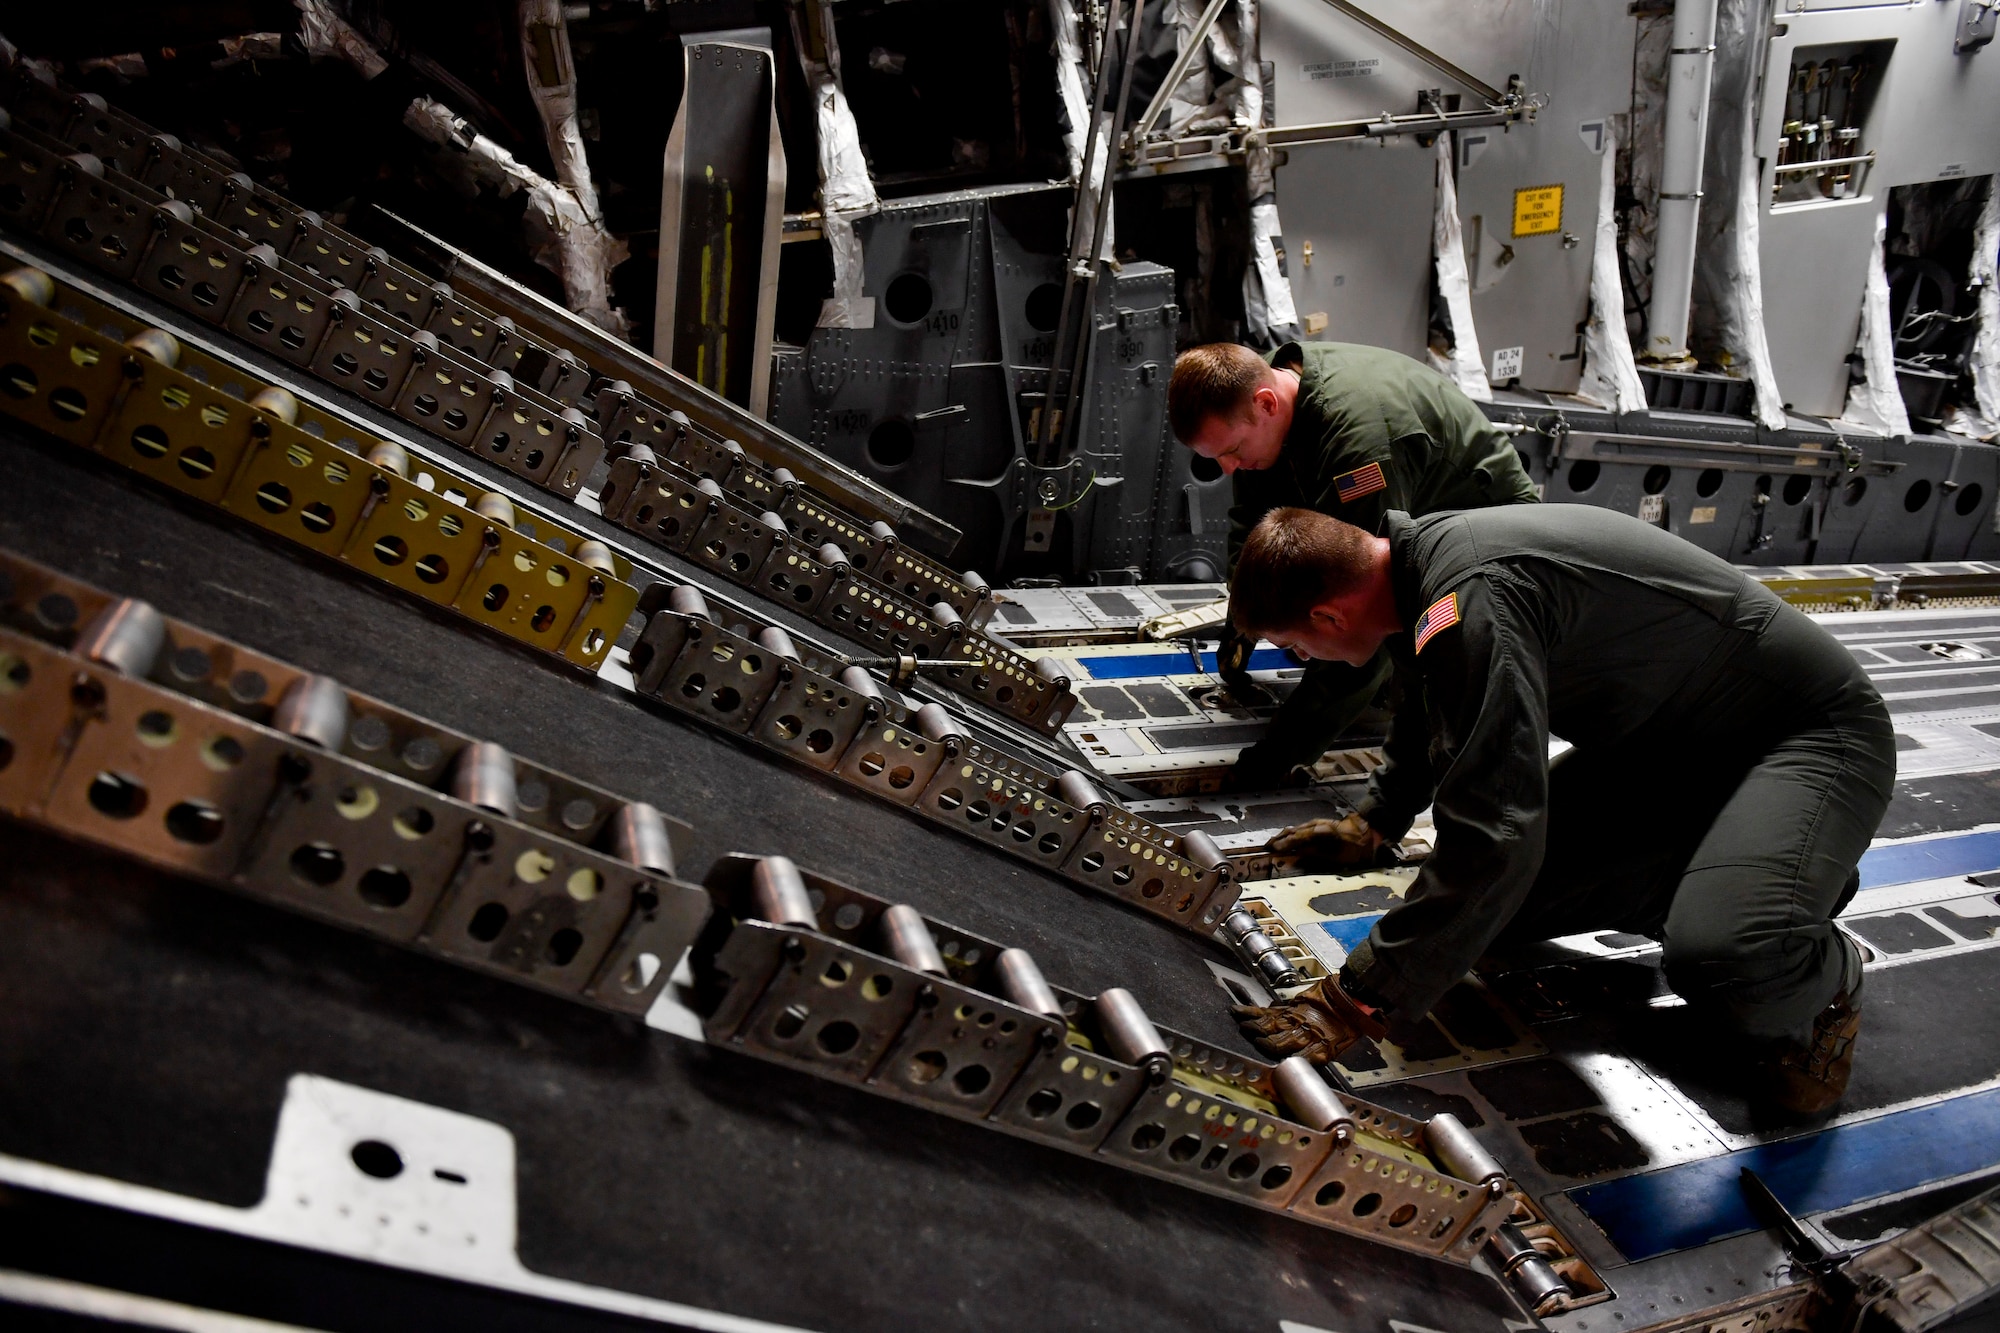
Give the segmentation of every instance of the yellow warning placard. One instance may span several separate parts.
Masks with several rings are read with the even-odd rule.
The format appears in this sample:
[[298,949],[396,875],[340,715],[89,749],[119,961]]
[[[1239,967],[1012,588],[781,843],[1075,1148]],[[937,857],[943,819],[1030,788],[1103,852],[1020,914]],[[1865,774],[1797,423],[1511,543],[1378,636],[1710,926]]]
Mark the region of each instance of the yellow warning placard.
[[1514,197],[1513,235],[1517,238],[1558,232],[1561,228],[1564,188],[1561,184],[1516,189]]

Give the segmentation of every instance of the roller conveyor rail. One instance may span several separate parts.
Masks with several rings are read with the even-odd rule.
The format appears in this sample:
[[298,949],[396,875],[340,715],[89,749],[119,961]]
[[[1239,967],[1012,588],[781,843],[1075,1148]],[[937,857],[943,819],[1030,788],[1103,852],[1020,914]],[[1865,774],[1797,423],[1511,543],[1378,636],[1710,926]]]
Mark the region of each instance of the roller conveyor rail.
[[[633,384],[637,396],[659,411],[682,410],[696,428],[719,439],[741,439],[752,454],[798,474],[806,483],[872,523],[885,521],[899,532],[920,534],[931,549],[947,554],[961,537],[957,529],[897,494],[788,435],[739,406],[654,360],[634,347],[377,204],[372,213],[395,233],[403,253],[421,256],[438,277],[460,291],[475,293],[545,342],[573,346],[606,375]],[[912,562],[925,560],[921,553],[905,553]]]
[[0,553],[0,714],[7,762],[0,764],[0,812],[284,907],[606,1009],[643,1016],[710,914],[705,892],[675,879],[670,822],[651,806],[630,803],[287,665],[11,555]]
[[62,251],[370,402],[567,500],[575,500],[614,452],[603,511],[622,526],[820,623],[894,653],[916,646],[967,665],[936,674],[941,685],[1051,735],[1075,704],[1066,684],[983,632],[991,591],[976,574],[958,574],[902,544],[891,527],[844,512],[781,468],[767,468],[735,442],[698,427],[686,413],[651,400],[624,380],[605,380],[560,342],[544,347],[510,315],[494,315],[317,217],[86,95],[67,93],[18,68],[4,88],[14,114],[0,130],[0,217]]

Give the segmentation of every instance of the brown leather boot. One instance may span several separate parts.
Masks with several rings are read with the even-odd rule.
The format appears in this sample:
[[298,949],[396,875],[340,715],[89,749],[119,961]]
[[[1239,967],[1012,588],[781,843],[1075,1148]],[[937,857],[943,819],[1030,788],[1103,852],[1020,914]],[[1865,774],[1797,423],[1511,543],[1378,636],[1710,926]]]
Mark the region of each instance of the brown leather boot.
[[1809,1039],[1785,1041],[1778,1046],[1771,1070],[1771,1099],[1786,1111],[1803,1116],[1818,1115],[1830,1109],[1844,1096],[1852,1070],[1854,1045],[1858,1035],[1860,1012],[1859,1001],[1844,988],[1815,1018]]

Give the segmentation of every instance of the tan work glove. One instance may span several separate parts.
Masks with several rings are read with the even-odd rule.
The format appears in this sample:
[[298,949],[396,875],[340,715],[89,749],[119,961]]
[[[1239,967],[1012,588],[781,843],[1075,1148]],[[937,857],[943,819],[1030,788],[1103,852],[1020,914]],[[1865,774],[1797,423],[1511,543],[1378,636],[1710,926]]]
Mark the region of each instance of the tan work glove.
[[1266,1055],[1279,1060],[1296,1053],[1319,1065],[1333,1061],[1366,1036],[1380,1038],[1387,1030],[1375,1013],[1359,1005],[1341,990],[1336,979],[1328,978],[1288,1000],[1268,1006],[1233,1005],[1231,1011],[1245,1037]]
[[1355,868],[1373,866],[1386,839],[1357,812],[1339,819],[1316,819],[1285,829],[1270,840],[1267,849],[1276,854],[1298,857],[1303,868],[1324,867]]

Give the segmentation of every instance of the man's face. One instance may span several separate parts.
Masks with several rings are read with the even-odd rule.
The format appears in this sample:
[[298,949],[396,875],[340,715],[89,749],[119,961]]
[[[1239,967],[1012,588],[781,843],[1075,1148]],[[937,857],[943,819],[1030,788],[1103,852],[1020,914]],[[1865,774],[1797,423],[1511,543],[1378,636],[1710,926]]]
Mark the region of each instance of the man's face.
[[1205,419],[1194,438],[1186,442],[1194,452],[1217,463],[1226,476],[1238,470],[1259,471],[1272,467],[1277,461],[1291,423],[1291,410],[1268,384],[1254,391],[1246,408],[1231,416],[1211,416]]
[[1373,659],[1387,635],[1370,631],[1359,626],[1355,617],[1331,605],[1314,609],[1309,620],[1302,625],[1281,631],[1268,632],[1264,637],[1274,645],[1313,660],[1341,661],[1358,667]]

